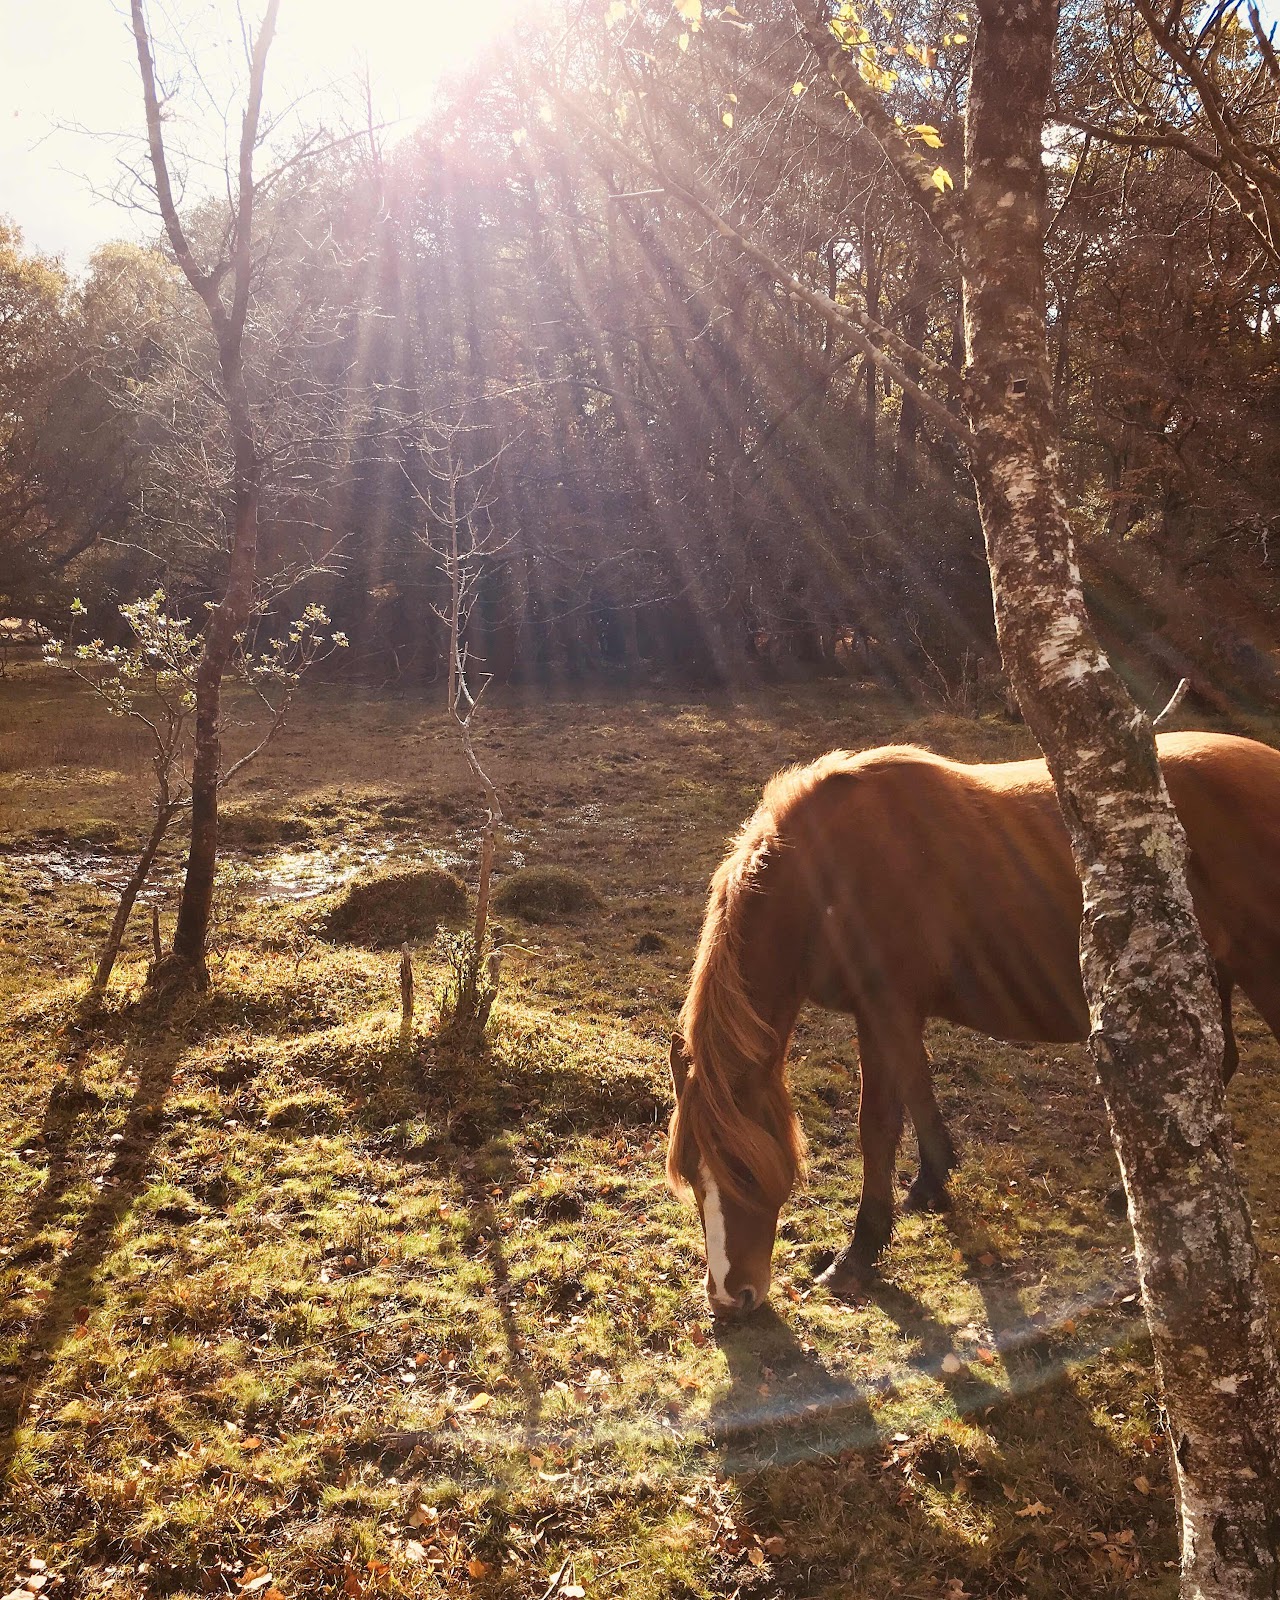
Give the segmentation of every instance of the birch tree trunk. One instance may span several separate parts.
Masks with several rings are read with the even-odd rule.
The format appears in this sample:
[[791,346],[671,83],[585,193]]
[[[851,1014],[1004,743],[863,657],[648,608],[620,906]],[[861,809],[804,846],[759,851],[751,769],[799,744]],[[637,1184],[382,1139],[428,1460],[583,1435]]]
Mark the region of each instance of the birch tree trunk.
[[1220,1001],[1186,881],[1187,846],[1161,776],[1150,721],[1137,710],[1097,643],[1086,610],[1066,506],[1045,319],[1043,125],[1058,18],[1057,0],[981,0],[966,110],[964,199],[946,194],[813,11],[797,0],[797,13],[813,46],[960,264],[964,296],[970,445],[1004,664],[1054,778],[1084,891],[1081,955],[1094,1055],[1127,1194],[1143,1297],[1166,1409],[1182,1547],[1182,1592],[1186,1599],[1280,1595],[1280,1370],[1247,1206],[1235,1171],[1221,1075],[1223,1052]]

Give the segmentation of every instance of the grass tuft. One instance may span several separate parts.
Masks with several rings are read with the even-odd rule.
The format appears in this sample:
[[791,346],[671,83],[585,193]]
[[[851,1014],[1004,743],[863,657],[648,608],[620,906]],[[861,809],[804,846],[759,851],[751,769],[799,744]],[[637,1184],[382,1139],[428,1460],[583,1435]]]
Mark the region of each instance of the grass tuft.
[[601,908],[601,898],[592,883],[581,873],[566,867],[548,865],[518,869],[503,879],[494,892],[493,903],[498,910],[517,915],[532,923],[548,922],[565,915]]
[[323,923],[326,936],[344,943],[384,950],[430,937],[442,923],[456,922],[467,913],[467,889],[457,874],[433,864],[411,870],[383,872],[359,878],[342,890]]

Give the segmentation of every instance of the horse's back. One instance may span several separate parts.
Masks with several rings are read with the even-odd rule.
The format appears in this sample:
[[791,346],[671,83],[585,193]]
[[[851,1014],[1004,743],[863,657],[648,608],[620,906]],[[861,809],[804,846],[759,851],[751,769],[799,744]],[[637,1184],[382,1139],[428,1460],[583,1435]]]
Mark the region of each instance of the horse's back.
[[1183,733],[1160,736],[1159,747],[1166,781],[1187,834],[1191,853],[1189,876],[1201,922],[1214,956],[1236,977],[1274,1026],[1275,1001],[1268,996],[1280,990],[1280,752],[1255,741],[1223,734]]
[[[1051,780],[1042,759],[980,765],[951,761],[911,747],[888,747],[853,756],[839,751],[780,781],[771,796],[783,833],[809,864],[801,877],[824,933],[815,948],[812,996],[821,1003],[866,1014],[887,1007],[920,1016],[941,1016],[1003,1038],[1083,1038],[1088,1020],[1077,964],[1081,892]],[[1271,1022],[1280,1000],[1280,753],[1255,741],[1213,733],[1162,734],[1158,743],[1166,780],[1189,837],[1191,886],[1212,952],[1232,972]]]
[[909,1017],[941,1016],[1001,1037],[1081,1037],[1087,1022],[1077,957],[1080,897],[1065,829],[1043,761],[966,766],[910,747],[890,747],[856,756],[832,756],[815,765],[816,783],[792,787],[784,829],[809,865],[806,878],[825,932],[815,967],[813,997],[821,1003],[855,1011],[864,1019],[891,1011]]

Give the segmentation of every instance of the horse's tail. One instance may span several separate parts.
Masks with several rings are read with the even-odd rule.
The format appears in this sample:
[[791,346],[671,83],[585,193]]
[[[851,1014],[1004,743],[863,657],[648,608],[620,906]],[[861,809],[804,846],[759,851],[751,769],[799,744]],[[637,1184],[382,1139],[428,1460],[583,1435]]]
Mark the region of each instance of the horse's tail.
[[[784,1079],[783,1062],[787,1042],[754,1004],[743,968],[744,944],[768,918],[770,901],[775,905],[791,869],[767,804],[750,820],[713,877],[688,995],[680,1015],[680,1033],[690,1067],[671,1122],[667,1169],[669,1184],[678,1191],[688,1186],[703,1163],[720,1191],[744,1203],[758,1200],[777,1208],[788,1197],[804,1167],[804,1141]],[[766,964],[771,978],[789,987],[794,975],[786,971],[785,942],[779,938],[777,956]]]

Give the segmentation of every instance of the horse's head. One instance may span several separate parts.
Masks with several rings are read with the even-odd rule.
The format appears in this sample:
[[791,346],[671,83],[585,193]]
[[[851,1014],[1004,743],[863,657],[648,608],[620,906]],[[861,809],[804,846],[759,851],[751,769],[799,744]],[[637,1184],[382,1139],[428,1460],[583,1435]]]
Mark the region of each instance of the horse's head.
[[771,1279],[771,1260],[780,1209],[795,1179],[794,1118],[784,1088],[772,1086],[747,1106],[734,1103],[732,1110],[709,1101],[706,1086],[690,1061],[683,1038],[677,1033],[671,1041],[670,1066],[676,1101],[668,1158],[668,1176],[674,1187],[687,1188],[694,1194],[702,1221],[707,1257],[706,1294],[716,1317],[743,1315],[761,1306],[768,1297]]

